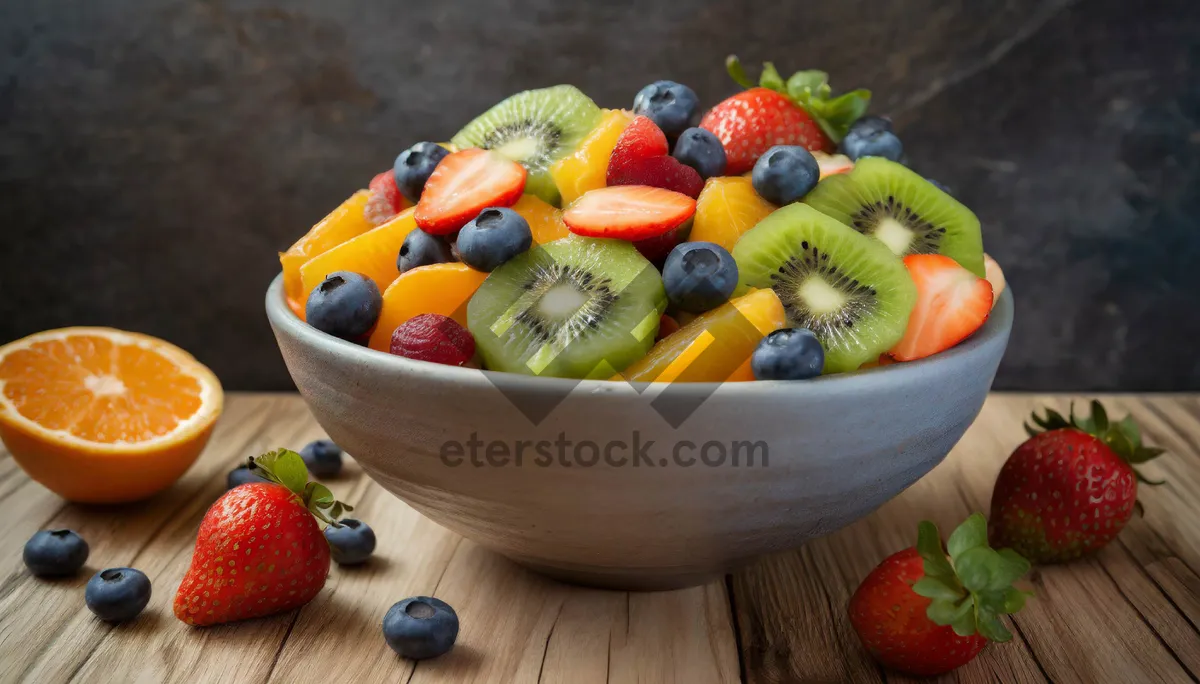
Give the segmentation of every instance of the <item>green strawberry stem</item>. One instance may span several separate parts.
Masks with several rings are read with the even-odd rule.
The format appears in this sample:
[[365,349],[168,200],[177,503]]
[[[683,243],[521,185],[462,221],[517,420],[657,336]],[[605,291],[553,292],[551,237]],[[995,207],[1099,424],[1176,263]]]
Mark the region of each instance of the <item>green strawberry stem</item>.
[[936,524],[929,521],[919,523],[917,549],[924,561],[925,576],[913,585],[914,592],[931,600],[926,616],[937,625],[950,625],[959,636],[981,635],[992,641],[1005,642],[1012,639],[1012,635],[999,619],[1001,615],[1016,613],[1023,608],[1026,598],[1033,594],[1013,587],[1013,583],[1030,570],[1030,563],[1012,549],[993,550],[987,543],[987,522],[981,513],[974,513],[952,533],[944,550]]
[[1060,429],[1075,429],[1091,435],[1101,440],[1119,457],[1129,464],[1139,482],[1149,485],[1161,485],[1164,481],[1153,481],[1143,476],[1134,466],[1147,462],[1166,452],[1163,448],[1143,447],[1139,425],[1128,415],[1120,421],[1110,421],[1107,412],[1099,401],[1093,400],[1090,405],[1091,416],[1077,417],[1074,412],[1074,403],[1070,407],[1069,418],[1065,418],[1053,409],[1046,409],[1044,417],[1034,412],[1032,418],[1035,428],[1026,423],[1025,428],[1031,438],[1043,432]]
[[331,491],[323,484],[308,481],[308,471],[301,456],[296,452],[282,448],[256,457],[249,457],[248,467],[270,481],[285,487],[302,500],[306,508],[320,521],[326,524],[336,525],[342,514],[354,510],[351,505],[338,501]]
[[817,70],[798,71],[785,81],[771,62],[765,62],[758,84],[752,83],[735,54],[726,57],[726,68],[732,79],[744,88],[763,87],[781,93],[807,112],[835,144],[840,143],[853,123],[864,115],[869,105],[871,94],[869,90],[858,89],[833,97],[831,88],[828,83],[828,73]]

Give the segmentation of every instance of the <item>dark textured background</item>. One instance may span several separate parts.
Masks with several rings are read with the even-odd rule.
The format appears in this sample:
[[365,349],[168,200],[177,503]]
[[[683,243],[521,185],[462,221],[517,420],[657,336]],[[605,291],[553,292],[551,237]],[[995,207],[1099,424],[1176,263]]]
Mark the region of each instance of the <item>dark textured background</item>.
[[873,111],[893,114],[914,168],[947,183],[984,220],[986,248],[1002,263],[1017,296],[1017,323],[996,387],[1010,389],[1200,390],[1200,39],[1200,3],[1195,0],[1035,0],[781,2],[777,0],[568,3],[552,0],[367,3],[261,0],[1,0],[0,25],[0,342],[63,324],[106,324],[160,335],[194,352],[233,389],[279,389],[291,386],[262,313],[262,294],[278,268],[274,255],[414,141],[446,138],[476,114],[516,90],[570,81],[606,107],[628,106],[641,85],[663,76],[690,84],[708,105],[735,91],[720,65],[726,53],[736,52],[749,64],[772,58],[785,71],[818,66],[832,73],[835,87],[869,86],[876,94]]

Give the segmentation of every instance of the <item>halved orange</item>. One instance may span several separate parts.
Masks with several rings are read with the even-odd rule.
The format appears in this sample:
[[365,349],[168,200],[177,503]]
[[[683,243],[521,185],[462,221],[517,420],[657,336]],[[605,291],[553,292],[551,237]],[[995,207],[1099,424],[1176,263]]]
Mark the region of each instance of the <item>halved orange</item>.
[[29,476],[70,501],[91,503],[111,503],[139,500],[167,488],[189,468],[205,446],[223,406],[223,392],[216,375],[189,354],[170,343],[145,335],[106,328],[75,327],[41,332],[0,347],[0,439]]

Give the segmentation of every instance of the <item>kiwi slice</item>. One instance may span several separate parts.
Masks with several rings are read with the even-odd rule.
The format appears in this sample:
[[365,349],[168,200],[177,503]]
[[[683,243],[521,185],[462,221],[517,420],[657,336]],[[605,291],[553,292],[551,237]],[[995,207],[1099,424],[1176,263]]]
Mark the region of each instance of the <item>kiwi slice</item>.
[[505,99],[471,122],[452,138],[452,143],[460,148],[476,147],[495,150],[524,166],[528,172],[526,191],[557,207],[560,203],[560,193],[548,169],[556,161],[574,152],[580,143],[600,121],[602,113],[595,103],[578,89],[570,85],[559,86],[522,92]]
[[647,354],[654,341],[667,298],[659,273],[629,242],[572,236],[544,244],[520,255],[493,271],[469,300],[467,312],[468,327],[488,369],[541,376],[577,378],[608,378]]
[[914,254],[944,254],[981,277],[985,277],[980,221],[969,209],[919,175],[901,164],[880,157],[868,157],[858,161],[851,173],[831,176],[821,182],[804,199],[805,203],[864,234],[880,240],[899,256]]
[[825,349],[824,374],[849,371],[877,358],[901,339],[916,301],[916,288],[903,263],[884,245],[803,204],[792,204],[773,212],[740,238],[732,252],[740,273],[739,289],[772,287],[783,304],[790,326],[812,329]]

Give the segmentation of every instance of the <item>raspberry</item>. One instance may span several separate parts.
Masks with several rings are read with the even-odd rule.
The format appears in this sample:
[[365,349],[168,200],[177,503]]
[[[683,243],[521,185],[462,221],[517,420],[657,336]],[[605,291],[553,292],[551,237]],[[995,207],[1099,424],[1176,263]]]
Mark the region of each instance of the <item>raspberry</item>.
[[406,358],[450,365],[461,366],[471,360],[475,353],[475,342],[470,332],[449,317],[438,314],[422,314],[411,319],[397,327],[392,336],[390,347],[390,353]]
[[368,185],[371,195],[364,210],[365,217],[375,225],[381,225],[389,220],[405,208],[405,201],[398,188],[393,172],[389,170],[376,175]]

